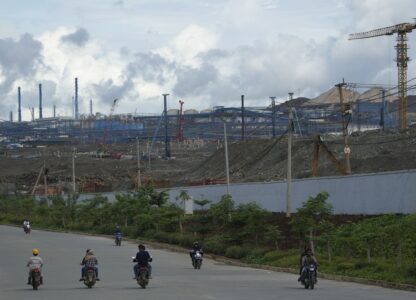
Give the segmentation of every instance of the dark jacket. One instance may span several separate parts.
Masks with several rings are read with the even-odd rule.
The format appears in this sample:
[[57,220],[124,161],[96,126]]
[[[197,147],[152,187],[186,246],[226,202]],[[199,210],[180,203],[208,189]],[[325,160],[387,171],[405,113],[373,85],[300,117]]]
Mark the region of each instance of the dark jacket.
[[141,251],[137,252],[136,257],[134,260],[134,262],[138,262],[136,263],[141,267],[146,267],[148,264],[152,259],[152,258],[148,252],[149,251],[143,250],[145,251]]

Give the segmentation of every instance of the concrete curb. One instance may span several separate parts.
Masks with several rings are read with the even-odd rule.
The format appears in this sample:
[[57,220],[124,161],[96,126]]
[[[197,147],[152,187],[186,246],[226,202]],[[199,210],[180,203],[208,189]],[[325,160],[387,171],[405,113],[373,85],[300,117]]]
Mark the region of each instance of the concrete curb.
[[[386,288],[402,290],[416,292],[416,286],[414,285],[389,282],[380,280],[376,280],[354,277],[338,275],[328,274],[320,272],[319,274],[319,278],[343,282],[350,282],[369,285],[377,286]],[[281,272],[294,274],[298,274],[298,270],[291,268],[276,267],[267,265],[242,263],[240,260],[232,259],[219,255],[209,254],[205,254],[203,255],[215,261],[234,266],[251,268],[267,270],[277,272]],[[172,251],[172,252],[189,253],[189,249],[185,248],[181,246],[139,239],[123,238],[123,240],[133,243],[141,243],[149,245],[154,248]],[[113,235],[98,234],[76,231],[52,229],[45,229],[41,228],[38,230],[62,233],[67,233],[92,236],[98,236],[102,237],[113,238]],[[3,225],[17,227],[22,227],[14,224],[0,224]]]

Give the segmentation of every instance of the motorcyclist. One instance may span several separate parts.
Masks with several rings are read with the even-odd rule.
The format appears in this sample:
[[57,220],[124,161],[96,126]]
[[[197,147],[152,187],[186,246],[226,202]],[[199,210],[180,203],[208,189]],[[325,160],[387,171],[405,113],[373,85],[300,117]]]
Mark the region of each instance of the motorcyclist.
[[119,237],[121,238],[122,237],[122,233],[120,227],[118,226],[116,226],[116,230],[115,230],[114,234],[116,238]]
[[29,220],[25,219],[24,219],[22,227],[25,229],[28,228],[30,228],[30,224]]
[[135,275],[134,279],[138,280],[137,279],[139,276],[140,267],[147,267],[148,269],[148,277],[151,278],[152,272],[152,266],[148,263],[152,261],[152,257],[146,249],[144,245],[140,244],[141,245],[138,245],[139,252],[136,253],[136,256],[133,262],[137,262],[134,267],[134,275]]
[[[35,248],[32,251],[33,256],[29,258],[29,260],[27,264],[27,267],[29,267],[29,275],[27,284],[31,285],[31,274],[34,269],[38,269],[41,271],[43,265],[43,261],[41,257],[39,255],[39,250]],[[40,283],[43,284],[43,278],[41,275],[40,279]]]
[[314,256],[312,250],[309,248],[307,248],[306,251],[306,255],[303,256],[301,264],[302,268],[301,274],[298,281],[302,281],[304,276],[306,273],[306,269],[309,265],[313,264],[315,267],[315,278],[317,278],[317,268],[318,264],[317,260]]
[[193,244],[192,249],[190,252],[190,256],[193,262],[194,258],[194,257],[197,251],[203,256],[203,252],[202,248],[196,240]]
[[99,264],[98,263],[97,259],[93,251],[94,250],[88,249],[86,250],[86,254],[83,259],[81,263],[82,267],[83,266],[81,270],[81,277],[79,281],[83,281],[85,277],[88,266],[89,267],[95,268],[94,269],[96,277],[96,281],[100,281],[99,277],[98,276],[98,268],[95,266]]

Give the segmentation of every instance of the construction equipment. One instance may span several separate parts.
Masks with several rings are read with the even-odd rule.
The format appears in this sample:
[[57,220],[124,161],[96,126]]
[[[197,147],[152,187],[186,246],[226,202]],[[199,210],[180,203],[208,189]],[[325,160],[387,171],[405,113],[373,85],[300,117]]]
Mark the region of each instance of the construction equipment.
[[328,158],[336,167],[339,173],[343,175],[347,175],[349,174],[346,167],[341,163],[329,149],[325,143],[320,135],[318,135],[313,147],[312,171],[312,176],[318,176],[319,174],[319,153],[321,149],[326,153]]
[[181,142],[184,140],[184,133],[183,135],[184,128],[184,124],[183,107],[184,101],[180,100],[179,99],[180,107],[178,114],[177,129],[177,136],[176,136],[178,141]]
[[397,33],[397,43],[396,47],[397,53],[397,58],[396,58],[398,70],[398,84],[399,106],[399,115],[400,129],[405,129],[408,127],[407,120],[407,64],[410,59],[407,55],[407,33],[413,32],[411,31],[416,28],[416,23],[403,23],[391,26],[377,29],[365,32],[350,34],[349,36],[349,40],[369,38],[386,35],[392,35]]
[[108,119],[109,124],[107,127],[107,121],[105,124],[103,139],[103,144],[106,144],[107,139],[108,135],[109,127],[111,131],[112,125],[112,118],[118,99],[119,98],[115,98],[113,101],[110,111],[110,113]]

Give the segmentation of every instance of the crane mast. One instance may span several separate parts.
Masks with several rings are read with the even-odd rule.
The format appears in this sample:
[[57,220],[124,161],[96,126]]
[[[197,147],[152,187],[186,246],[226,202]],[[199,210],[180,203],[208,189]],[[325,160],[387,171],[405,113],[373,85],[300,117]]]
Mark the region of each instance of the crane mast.
[[408,127],[407,116],[407,71],[409,58],[407,55],[408,46],[407,43],[407,33],[413,32],[411,31],[416,28],[416,23],[403,23],[391,26],[377,29],[365,32],[358,33],[354,33],[349,35],[349,40],[371,38],[386,35],[390,35],[397,34],[397,43],[395,47],[397,52],[396,60],[398,69],[398,86],[399,108],[399,115],[400,129],[405,129]]

